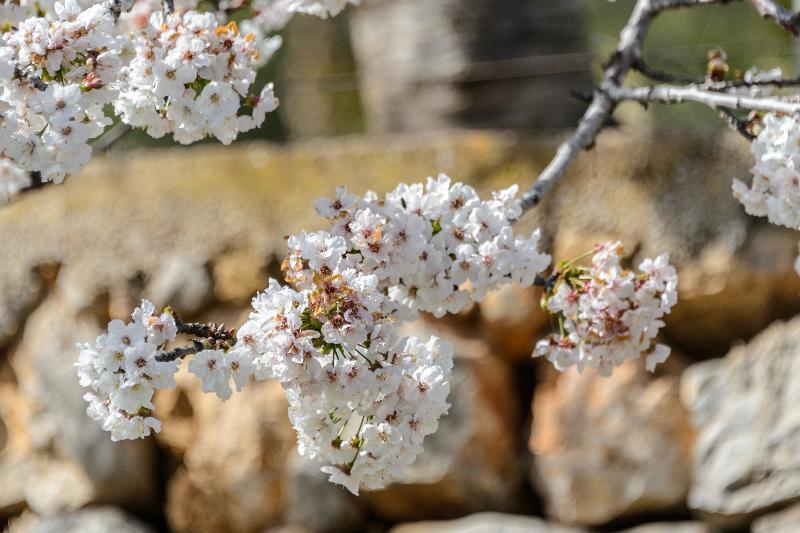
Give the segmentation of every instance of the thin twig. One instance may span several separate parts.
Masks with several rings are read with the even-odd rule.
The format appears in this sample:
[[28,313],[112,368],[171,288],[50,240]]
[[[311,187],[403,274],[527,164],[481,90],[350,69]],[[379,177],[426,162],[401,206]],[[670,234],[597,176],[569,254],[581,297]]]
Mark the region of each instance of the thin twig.
[[236,340],[236,335],[234,330],[229,330],[225,329],[224,324],[208,323],[187,323],[182,320],[173,309],[167,307],[166,312],[172,315],[175,321],[178,332],[193,335],[199,337],[224,342]]
[[47,83],[40,78],[36,76],[27,74],[24,72],[18,66],[14,66],[14,76],[15,78],[27,81],[33,87],[40,91],[45,91],[48,87]]
[[155,360],[159,362],[167,362],[174,361],[199,352],[205,348],[200,341],[192,340],[193,346],[179,347],[172,350],[156,356]]
[[669,73],[665,71],[659,70],[651,67],[645,62],[643,58],[639,57],[632,65],[632,68],[652,80],[660,82],[669,83],[696,84],[701,84],[705,81],[704,78],[699,78],[688,76]]
[[749,121],[738,117],[730,110],[726,108],[720,108],[719,111],[720,117],[735,131],[744,137],[747,141],[751,142],[757,137],[748,128]]
[[791,33],[796,37],[800,37],[800,20],[796,14],[782,6],[773,0],[751,0],[751,2],[760,15],[765,18],[773,20],[778,25]]
[[707,87],[712,90],[717,90],[724,91],[736,88],[744,88],[767,87],[782,88],[800,86],[800,77],[795,78],[782,78],[776,79],[750,80],[750,81],[742,79],[707,84]]

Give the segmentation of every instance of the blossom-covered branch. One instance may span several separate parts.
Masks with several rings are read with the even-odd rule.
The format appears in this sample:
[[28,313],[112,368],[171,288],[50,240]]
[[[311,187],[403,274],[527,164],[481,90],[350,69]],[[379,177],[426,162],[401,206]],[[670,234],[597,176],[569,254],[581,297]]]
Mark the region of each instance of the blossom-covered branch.
[[[209,6],[197,0],[166,0],[162,6],[161,0],[44,0],[36,2],[7,2],[3,14],[9,19],[0,29],[0,202],[31,186],[34,173],[44,183],[60,183],[67,176],[79,172],[93,156],[92,143],[114,122],[107,113],[111,110],[125,126],[142,129],[155,138],[170,135],[179,143],[190,144],[211,136],[226,145],[234,141],[239,134],[259,127],[278,104],[271,83],[255,90],[256,72],[268,61],[280,45],[280,37],[272,35],[285,26],[296,12],[325,17],[339,13],[346,6],[359,0],[228,0],[215,11],[202,11]],[[241,20],[242,32],[232,19]]]
[[[713,73],[704,80],[670,74],[653,68],[646,63],[643,57],[644,42],[653,20],[664,11],[707,4],[725,4],[728,0],[638,0],[628,21],[621,33],[619,43],[604,67],[603,77],[594,93],[590,104],[580,121],[574,134],[558,148],[554,157],[541,172],[533,184],[521,197],[521,208],[525,211],[537,205],[543,196],[557,183],[580,152],[593,147],[597,136],[621,101],[634,101],[644,104],[654,102],[675,104],[690,101],[700,103],[719,110],[728,109],[792,114],[800,111],[800,104],[796,100],[774,96],[755,96],[738,93],[740,89],[761,86],[783,87],[797,85],[796,80],[773,79],[724,81],[717,78],[718,73]],[[762,16],[772,19],[797,36],[800,23],[796,15],[770,0],[751,0],[754,6]],[[630,70],[636,70],[653,80],[671,83],[689,83],[685,86],[659,85],[644,87],[628,87],[624,85]],[[747,138],[752,138],[737,122],[731,120],[729,114],[723,113],[722,118]],[[722,62],[723,74],[727,72],[727,65]]]

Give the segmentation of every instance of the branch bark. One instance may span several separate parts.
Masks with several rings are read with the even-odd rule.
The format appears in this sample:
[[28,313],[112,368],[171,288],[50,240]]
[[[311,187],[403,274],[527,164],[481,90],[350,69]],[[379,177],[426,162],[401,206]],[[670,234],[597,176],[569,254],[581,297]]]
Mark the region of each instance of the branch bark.
[[786,99],[779,97],[756,97],[718,92],[695,86],[686,87],[667,85],[654,85],[656,86],[630,88],[626,87],[608,87],[606,91],[610,99],[616,103],[624,101],[633,101],[645,104],[652,103],[675,104],[689,101],[703,104],[714,109],[724,108],[740,110],[750,110],[791,114],[800,113],[800,101]]
[[796,37],[800,37],[800,17],[795,13],[785,8],[773,0],[751,0],[751,2],[760,15],[765,18],[772,20],[781,27],[791,33]]

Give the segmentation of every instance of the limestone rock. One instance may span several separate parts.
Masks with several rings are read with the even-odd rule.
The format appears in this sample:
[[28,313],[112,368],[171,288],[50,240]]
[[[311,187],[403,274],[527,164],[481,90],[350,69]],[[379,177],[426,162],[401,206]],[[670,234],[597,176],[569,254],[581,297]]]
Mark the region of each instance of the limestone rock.
[[144,296],[160,306],[172,305],[179,312],[188,314],[198,312],[208,300],[211,295],[211,284],[205,263],[205,259],[199,256],[186,256],[174,255],[166,259],[154,273],[144,292]]
[[490,292],[480,304],[481,331],[491,345],[494,352],[510,360],[524,360],[530,358],[536,341],[543,336],[549,326],[549,315],[540,308],[541,289],[532,287],[524,288],[514,285],[506,285],[497,290]]
[[9,533],[151,533],[153,530],[139,521],[118,508],[112,507],[86,508],[78,511],[41,516],[28,512],[10,522]]
[[794,505],[784,510],[757,518],[752,524],[751,529],[752,533],[796,533],[800,528],[800,505]]
[[693,455],[693,481],[688,501],[690,507],[733,525],[746,523],[755,515],[775,507],[785,505],[800,497],[800,416],[797,407],[800,397],[800,317],[787,322],[774,324],[746,345],[735,347],[725,358],[702,362],[688,368],[681,379],[681,398],[691,414],[692,422],[698,433]]
[[502,533],[580,533],[586,530],[552,524],[536,517],[487,512],[474,514],[460,519],[444,521],[430,521],[402,524],[393,528],[390,533],[477,533],[487,531]]
[[688,522],[667,522],[651,523],[638,526],[621,531],[618,533],[711,533],[711,529],[708,525],[701,522]]
[[[406,479],[383,490],[363,492],[361,497],[376,515],[392,521],[404,521],[428,518],[447,518],[481,510],[503,510],[515,504],[513,496],[521,481],[516,445],[517,411],[510,371],[501,360],[491,355],[486,343],[476,340],[468,341],[446,338],[454,343],[456,357],[449,401],[451,405],[449,413],[440,420],[438,431],[425,439],[424,451],[408,469]],[[404,333],[426,338],[431,333],[420,324],[414,324]]]
[[25,507],[25,483],[31,472],[33,460],[31,456],[34,449],[24,424],[30,409],[29,402],[17,392],[14,386],[8,383],[1,383],[0,388],[0,488],[0,518],[15,515]]
[[612,378],[603,378],[590,371],[579,374],[573,369],[559,376],[554,384],[543,383],[537,387],[533,405],[533,427],[529,447],[535,456],[532,479],[543,495],[548,514],[560,522],[571,524],[600,525],[623,516],[644,511],[664,511],[682,504],[689,485],[689,449],[691,434],[677,392],[677,380],[671,377],[650,378],[640,361],[631,361],[616,370]]
[[329,483],[327,474],[320,471],[320,463],[301,456],[295,452],[290,455],[287,466],[285,520],[290,526],[298,531],[325,532],[343,532],[357,530],[363,522],[364,511],[359,499],[353,495],[343,487]]
[[219,302],[247,306],[256,292],[265,288],[267,284],[266,266],[266,257],[260,257],[251,250],[247,249],[239,249],[224,254],[215,258],[212,264],[212,271],[214,291],[214,295]]
[[[180,386],[189,392],[185,393],[190,403],[194,428],[183,454],[183,464],[169,480],[167,491],[166,513],[171,528],[176,531],[207,532],[242,532],[259,531],[277,522],[281,517],[284,499],[284,464],[294,444],[294,435],[287,418],[287,405],[280,384],[270,381],[251,384],[224,403],[213,395],[201,393],[197,380],[184,379]],[[171,425],[171,414],[167,413],[163,423],[165,430]]]
[[156,472],[153,440],[112,442],[107,432],[85,414],[84,390],[79,385],[74,367],[78,355],[77,342],[93,342],[100,329],[96,319],[72,307],[59,291],[47,297],[27,321],[21,341],[11,356],[11,365],[16,375],[19,391],[34,407],[24,423],[33,449],[33,463],[30,477],[25,479],[27,503],[38,513],[51,513],[73,509],[91,503],[119,503],[133,509],[144,509],[153,504],[156,493]]

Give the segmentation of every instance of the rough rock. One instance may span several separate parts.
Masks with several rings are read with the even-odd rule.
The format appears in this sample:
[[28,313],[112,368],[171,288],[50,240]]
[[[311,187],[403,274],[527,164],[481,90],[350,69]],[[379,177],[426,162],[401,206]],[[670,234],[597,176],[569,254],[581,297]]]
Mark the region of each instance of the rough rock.
[[536,517],[487,512],[474,514],[460,519],[444,521],[430,521],[402,524],[391,529],[391,533],[476,533],[490,531],[498,533],[580,533],[586,530],[553,524]]
[[531,287],[525,289],[515,285],[505,285],[499,289],[488,293],[480,305],[481,332],[491,345],[494,352],[512,361],[530,359],[536,341],[543,336],[549,326],[549,316],[539,305],[542,293],[540,289]]
[[[487,344],[477,340],[466,341],[445,337],[454,344],[456,354],[450,399],[450,412],[440,420],[438,431],[425,439],[424,451],[408,469],[405,479],[383,490],[363,492],[361,497],[375,515],[393,521],[406,521],[427,518],[448,518],[482,510],[504,510],[516,504],[513,497],[521,481],[516,432],[517,412],[511,373],[502,361],[491,355]],[[405,333],[427,338],[433,333],[444,338],[443,330],[430,330],[420,322],[407,326]]]
[[[174,404],[189,400],[194,428],[185,445],[182,464],[170,479],[167,488],[166,513],[170,527],[175,531],[208,532],[242,532],[259,531],[276,523],[281,518],[285,494],[283,483],[285,463],[295,439],[287,418],[287,405],[280,384],[270,381],[252,384],[226,402],[220,401],[216,396],[202,393],[197,380],[184,374],[180,386],[186,396]],[[163,425],[166,430],[172,423],[172,413],[167,410]],[[180,443],[173,436],[169,443],[178,448]],[[159,400],[157,410],[166,403]]]
[[752,533],[796,533],[800,527],[800,505],[795,505],[778,512],[769,514],[755,519],[751,528]]
[[18,382],[19,391],[34,407],[24,423],[33,449],[33,462],[30,476],[16,481],[24,485],[27,503],[34,511],[47,514],[77,508],[90,503],[119,503],[133,509],[147,509],[154,501],[156,476],[154,446],[152,441],[144,440],[113,443],[106,432],[85,414],[86,406],[82,396],[85,391],[79,385],[73,364],[78,358],[77,342],[92,341],[98,335],[99,326],[92,313],[83,313],[69,304],[60,292],[56,291],[47,297],[27,321],[21,341],[12,354],[10,361]]
[[554,384],[542,383],[537,387],[533,404],[533,426],[529,449],[535,455],[532,480],[543,495],[548,514],[563,524],[600,525],[617,518],[643,511],[664,511],[681,505],[689,486],[689,449],[691,437],[686,414],[679,401],[677,379],[670,377],[651,378],[644,369],[641,361],[632,361],[617,369],[611,378],[603,378],[590,371],[580,374],[573,369],[559,376]]
[[112,507],[98,507],[42,516],[28,512],[13,520],[9,525],[8,533],[152,533],[152,529],[118,508]]
[[321,464],[301,456],[294,452],[288,460],[286,480],[285,522],[292,528],[298,531],[327,532],[341,532],[357,530],[363,522],[365,514],[358,498],[354,496],[343,487],[332,484],[328,481],[328,475],[320,471]]
[[211,281],[205,264],[207,260],[201,256],[183,255],[174,255],[165,259],[163,263],[153,274],[144,292],[147,297],[157,302],[165,302],[184,313],[189,314],[197,312],[208,302],[212,292]]
[[11,383],[0,383],[0,488],[0,518],[11,516],[20,512],[25,507],[25,493],[24,480],[28,478],[32,468],[33,458],[31,457],[33,449],[25,424],[30,410],[29,401],[21,395]]
[[266,266],[266,257],[260,257],[251,250],[247,249],[240,249],[227,252],[213,259],[212,270],[214,293],[216,300],[225,304],[242,305],[248,304],[256,292],[265,288],[267,284]]
[[745,525],[753,516],[800,499],[800,418],[797,406],[800,399],[800,317],[787,322],[774,324],[746,345],[735,347],[725,358],[706,361],[689,367],[681,379],[681,398],[691,414],[691,420],[697,431],[697,439],[693,453],[693,481],[688,501],[690,507],[731,525]]
[[695,522],[687,521],[685,522],[665,522],[651,523],[638,526],[621,531],[618,533],[711,533],[711,529],[708,525],[701,522]]

